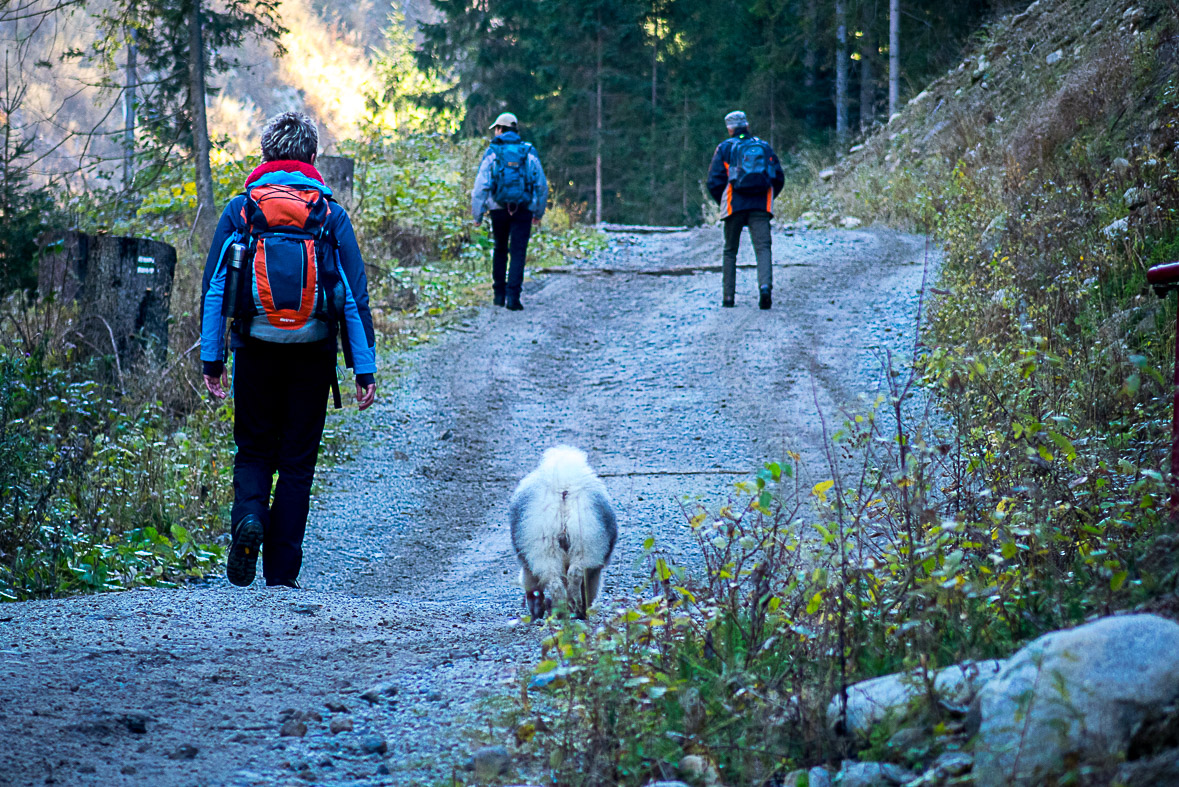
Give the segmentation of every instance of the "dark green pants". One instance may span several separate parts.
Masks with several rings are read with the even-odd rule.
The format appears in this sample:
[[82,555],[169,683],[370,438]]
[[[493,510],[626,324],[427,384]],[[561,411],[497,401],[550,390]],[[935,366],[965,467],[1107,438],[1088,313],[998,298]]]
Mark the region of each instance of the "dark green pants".
[[734,299],[736,286],[736,263],[742,229],[748,225],[756,257],[758,284],[759,288],[772,285],[772,256],[770,222],[771,215],[768,211],[748,210],[736,212],[724,219],[724,245],[722,271],[723,299],[728,300]]

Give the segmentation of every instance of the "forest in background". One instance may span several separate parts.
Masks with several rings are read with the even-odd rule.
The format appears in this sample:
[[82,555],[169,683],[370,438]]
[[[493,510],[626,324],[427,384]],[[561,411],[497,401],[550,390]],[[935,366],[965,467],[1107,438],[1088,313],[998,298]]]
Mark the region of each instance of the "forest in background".
[[[0,33],[5,42],[7,86],[3,109],[15,138],[30,145],[18,168],[75,190],[118,186],[131,195],[149,187],[163,161],[240,158],[256,144],[257,128],[265,117],[285,109],[307,108],[321,125],[326,153],[372,122],[406,133],[435,132],[484,137],[490,119],[503,110],[515,111],[550,166],[560,199],[585,204],[595,220],[697,225],[703,218],[701,180],[713,149],[724,133],[721,117],[736,106],[746,109],[754,128],[800,171],[879,125],[953,59],[982,20],[1005,7],[1006,0],[965,0],[950,5],[923,0],[809,0],[598,2],[543,4],[533,0],[441,0],[399,4],[258,0],[215,3],[35,0],[0,9]],[[194,9],[201,9],[203,51],[195,63],[190,42]],[[208,177],[196,180],[203,200],[209,196]],[[204,73],[203,87],[192,80],[194,66]]]
[[[511,110],[521,118],[524,134],[537,144],[563,197],[592,206],[590,215],[611,222],[688,225],[701,223],[702,181],[716,144],[724,137],[723,115],[737,107],[748,113],[752,132],[768,140],[788,164],[800,167],[833,144],[838,150],[879,125],[932,76],[958,57],[963,41],[975,31],[983,18],[1006,5],[996,0],[906,1],[890,5],[889,0],[590,0],[572,3],[547,3],[536,0],[434,0],[438,21],[422,25],[421,63],[433,73],[443,74],[455,87],[430,99],[464,108],[463,131],[479,135],[500,111]],[[890,102],[890,16],[897,20],[897,82]]]

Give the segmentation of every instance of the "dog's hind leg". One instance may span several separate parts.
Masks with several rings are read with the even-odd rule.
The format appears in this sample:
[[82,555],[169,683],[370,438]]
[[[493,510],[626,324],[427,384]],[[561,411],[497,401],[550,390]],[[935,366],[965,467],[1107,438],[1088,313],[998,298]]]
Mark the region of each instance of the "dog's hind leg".
[[566,577],[569,607],[569,611],[572,616],[579,619],[585,619],[588,606],[585,600],[585,586],[583,570],[577,567],[569,567]]
[[593,603],[598,593],[600,584],[601,568],[585,568],[574,566],[569,569],[567,574],[568,590],[571,614],[580,619],[586,619],[589,608]]
[[530,617],[534,620],[539,620],[545,616],[547,603],[540,579],[525,566],[520,571],[520,582],[524,591],[524,603]]
[[586,600],[586,609],[594,603],[599,592],[601,579],[602,567],[585,569],[585,587],[584,596]]

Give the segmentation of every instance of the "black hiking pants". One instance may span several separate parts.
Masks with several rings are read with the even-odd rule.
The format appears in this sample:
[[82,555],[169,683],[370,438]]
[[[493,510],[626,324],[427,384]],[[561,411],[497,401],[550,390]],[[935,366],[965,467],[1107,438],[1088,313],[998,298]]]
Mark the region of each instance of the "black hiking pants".
[[[511,214],[505,209],[490,210],[494,243],[492,269],[494,294],[519,296],[523,281],[526,254],[532,226],[532,212],[527,209],[520,209]],[[510,255],[510,267],[507,265]]]
[[772,255],[770,221],[771,215],[768,211],[754,210],[736,211],[724,219],[724,247],[722,261],[722,297],[727,301],[734,299],[736,286],[736,264],[742,229],[748,226],[754,249],[757,266],[758,287],[772,286]]
[[[308,516],[311,487],[326,415],[328,394],[335,371],[335,353],[322,345],[308,346],[252,343],[235,351],[233,382],[235,409],[234,435],[237,448],[234,465],[234,502],[230,520],[235,524],[248,514],[256,514],[264,524],[263,575],[268,585],[283,584],[297,579],[302,563],[302,545]],[[271,497],[271,485],[275,472],[279,475]]]

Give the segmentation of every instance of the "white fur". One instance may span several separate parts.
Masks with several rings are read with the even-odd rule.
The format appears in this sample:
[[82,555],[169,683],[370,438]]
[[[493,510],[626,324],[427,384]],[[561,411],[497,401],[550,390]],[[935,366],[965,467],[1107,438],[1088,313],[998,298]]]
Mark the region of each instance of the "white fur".
[[530,611],[535,616],[548,612],[554,604],[566,603],[573,614],[584,617],[598,590],[601,571],[610,559],[617,533],[614,514],[604,485],[587,463],[584,452],[569,446],[556,446],[546,451],[539,466],[519,483],[509,505],[513,545],[522,564],[521,579]]

